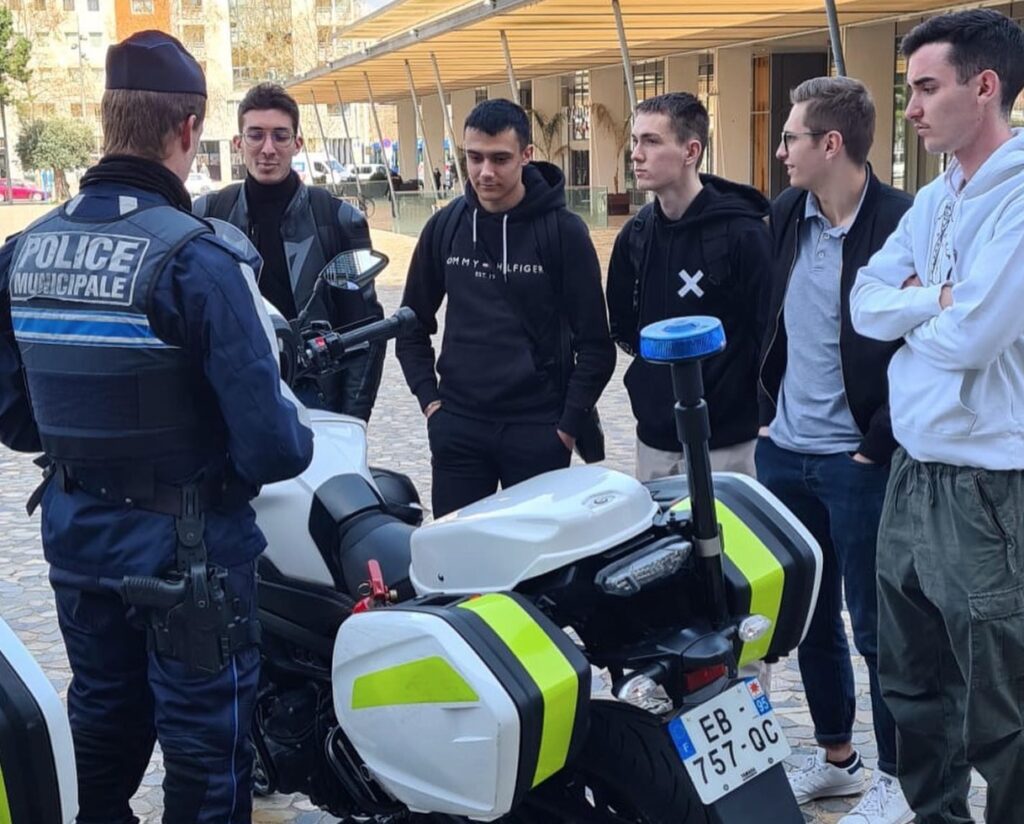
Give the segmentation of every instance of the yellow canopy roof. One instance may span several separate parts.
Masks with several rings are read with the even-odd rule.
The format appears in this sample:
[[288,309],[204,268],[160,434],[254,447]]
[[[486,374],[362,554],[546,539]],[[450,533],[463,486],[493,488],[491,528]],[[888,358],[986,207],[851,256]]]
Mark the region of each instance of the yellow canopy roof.
[[[614,14],[609,0],[472,0],[396,0],[349,26],[344,33],[353,38],[383,37],[378,43],[289,83],[289,92],[301,102],[335,102],[335,82],[345,103],[368,100],[364,72],[369,76],[376,101],[387,102],[409,97],[404,61],[409,61],[418,94],[437,93],[429,54],[436,54],[446,92],[508,81],[499,31],[505,30],[517,79],[523,80],[613,64],[621,60]],[[725,0],[619,0],[632,61],[636,62],[668,55],[827,29],[824,0]],[[935,0],[836,0],[841,26],[926,12],[949,5]]]

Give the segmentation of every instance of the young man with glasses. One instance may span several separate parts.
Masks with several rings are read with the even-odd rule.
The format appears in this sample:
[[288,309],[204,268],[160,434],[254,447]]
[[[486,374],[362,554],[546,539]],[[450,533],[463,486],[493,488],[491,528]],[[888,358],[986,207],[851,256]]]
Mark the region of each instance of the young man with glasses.
[[856,712],[854,678],[842,614],[844,588],[855,644],[867,664],[878,759],[870,789],[840,824],[903,824],[913,819],[896,778],[895,725],[878,689],[878,611],[875,584],[876,537],[894,444],[889,421],[886,368],[897,346],[859,336],[850,323],[850,294],[857,272],[884,243],[910,205],[911,197],[879,182],[866,162],[874,133],[875,109],[867,89],[855,79],[822,77],[805,81],[790,93],[792,105],[776,155],[786,166],[792,186],[774,200],[771,215],[774,261],[768,323],[760,373],[760,436],[756,452],[757,476],[799,518],[821,544],[824,557],[823,577],[815,614],[797,655],[819,751],[789,777],[800,804],[823,797],[856,795],[864,789],[865,771],[851,741]]
[[[259,279],[260,292],[288,319],[295,319],[308,303],[307,319],[326,321],[334,327],[384,317],[372,282],[361,291],[325,290],[313,300],[316,277],[326,263],[337,254],[355,248],[370,248],[371,242],[365,218],[358,210],[321,189],[302,184],[290,161],[302,150],[303,140],[298,134],[299,112],[296,102],[280,85],[263,82],[248,91],[238,109],[239,135],[234,140],[235,149],[241,153],[248,173],[243,184],[235,184],[199,198],[193,208],[195,215],[225,219],[249,234],[264,260]],[[369,420],[382,374],[385,344],[374,344],[366,353],[348,358],[345,370],[295,387],[298,395],[307,406],[326,409]]]
[[938,15],[914,28],[902,41],[909,92],[905,113],[928,151],[952,158],[945,173],[918,192],[912,208],[883,247],[859,273],[851,296],[852,318],[860,332],[899,347],[889,367],[893,433],[899,443],[878,535],[879,679],[899,730],[899,776],[920,824],[965,824],[973,820],[967,803],[973,766],[987,782],[985,821],[996,824],[1024,822],[1024,736],[1021,731],[1024,714],[1024,517],[1024,317],[1020,297],[1024,266],[1024,133],[1010,125],[1010,112],[1024,85],[1024,35],[1019,24],[991,8]]

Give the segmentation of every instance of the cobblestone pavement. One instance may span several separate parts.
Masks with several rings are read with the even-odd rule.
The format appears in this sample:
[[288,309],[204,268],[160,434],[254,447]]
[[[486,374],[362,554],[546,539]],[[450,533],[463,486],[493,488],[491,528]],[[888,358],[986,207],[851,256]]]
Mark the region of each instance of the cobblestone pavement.
[[[24,641],[62,695],[70,677],[39,542],[38,515],[28,520],[23,505],[39,476],[29,458],[0,449],[0,615]],[[403,471],[415,480],[425,501],[429,501],[429,462],[423,418],[405,385],[397,362],[390,350],[376,410],[369,431],[369,453],[373,463]],[[774,667],[772,697],[794,751],[791,761],[798,764],[813,748],[811,723],[794,657]],[[609,446],[608,465],[629,472],[633,461],[633,428],[628,402],[621,383],[626,361],[620,356],[618,369],[600,404]],[[305,798],[295,795],[257,799],[253,820],[257,824],[292,822],[296,824],[326,824],[336,820],[314,809]],[[858,703],[854,742],[872,768],[877,754],[871,730],[867,675],[859,657],[855,659]],[[159,822],[162,805],[162,772],[160,755],[157,751],[132,806],[147,824]],[[853,804],[848,799],[815,803],[805,808],[808,822],[834,824]],[[381,298],[387,312],[393,311],[399,304],[401,279],[394,270],[380,285]],[[399,242],[394,250],[395,269],[402,272],[410,244]],[[595,239],[604,259],[615,231],[603,230]],[[984,791],[977,786],[972,794],[975,818],[981,822]]]

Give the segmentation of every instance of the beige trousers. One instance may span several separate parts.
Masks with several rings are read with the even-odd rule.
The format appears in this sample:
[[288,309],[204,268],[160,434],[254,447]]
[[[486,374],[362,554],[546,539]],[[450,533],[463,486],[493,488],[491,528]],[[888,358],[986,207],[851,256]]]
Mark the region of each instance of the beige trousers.
[[[636,476],[641,482],[674,475],[685,474],[686,467],[683,452],[668,452],[648,446],[637,439],[636,444]],[[716,472],[736,472],[757,478],[754,458],[756,439],[751,441],[710,451],[712,470]],[[739,673],[740,677],[757,677],[766,695],[770,694],[771,682],[771,666],[762,661],[758,661],[741,667]]]
[[[685,474],[686,469],[683,453],[663,451],[649,446],[636,439],[636,477],[642,482],[673,475]],[[710,455],[712,470],[716,472],[736,472],[756,478],[754,455],[756,444],[755,440],[709,451]]]

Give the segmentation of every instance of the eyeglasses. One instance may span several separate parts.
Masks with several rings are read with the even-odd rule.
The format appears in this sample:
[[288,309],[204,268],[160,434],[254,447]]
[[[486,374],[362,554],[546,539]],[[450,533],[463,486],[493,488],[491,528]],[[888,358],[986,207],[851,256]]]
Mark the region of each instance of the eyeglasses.
[[261,128],[253,127],[245,130],[243,134],[244,141],[249,147],[256,148],[263,145],[268,134],[269,134],[274,145],[279,146],[286,146],[292,143],[295,138],[295,134],[290,130],[286,128],[277,128],[269,130]]
[[801,136],[821,136],[827,134],[827,131],[817,131],[791,132],[783,131],[781,134],[781,142],[786,152],[788,152],[790,148],[790,142],[795,138]]

